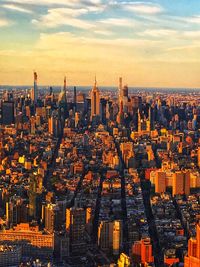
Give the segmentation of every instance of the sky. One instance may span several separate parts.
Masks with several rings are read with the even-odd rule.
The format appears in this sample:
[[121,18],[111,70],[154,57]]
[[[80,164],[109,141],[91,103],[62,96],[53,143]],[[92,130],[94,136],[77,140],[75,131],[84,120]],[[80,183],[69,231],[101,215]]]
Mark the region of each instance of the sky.
[[65,74],[69,85],[92,85],[96,74],[99,86],[117,85],[119,76],[123,77],[124,82],[130,86],[141,87],[189,87],[200,88],[200,0],[153,0],[149,1],[101,0],[0,0],[0,85],[31,85],[33,81],[33,71],[37,71],[39,85],[61,85]]

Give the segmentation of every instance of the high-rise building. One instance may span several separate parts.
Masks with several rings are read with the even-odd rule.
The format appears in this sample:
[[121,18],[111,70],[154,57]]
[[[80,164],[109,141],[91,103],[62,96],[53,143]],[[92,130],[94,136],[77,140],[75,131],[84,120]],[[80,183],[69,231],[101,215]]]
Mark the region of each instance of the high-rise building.
[[74,108],[76,112],[76,106],[77,98],[77,94],[76,87],[74,87]]
[[11,227],[15,226],[20,223],[23,223],[28,222],[28,205],[22,198],[17,196],[14,196],[10,198],[8,202],[6,202],[6,218],[8,226]]
[[37,78],[37,74],[38,73],[34,72],[34,82],[33,95],[33,99],[32,100],[36,103],[38,99],[38,91]]
[[162,193],[166,191],[166,172],[162,171],[158,171],[156,172],[155,183],[155,192],[158,193]]
[[197,164],[200,169],[200,146],[197,151]]
[[184,194],[188,195],[190,192],[190,172],[188,171],[178,171],[174,173],[173,178],[173,188],[172,192],[173,196],[176,195],[180,194]]
[[59,209],[58,205],[50,203],[45,206],[45,228],[48,232],[53,233],[54,230],[58,230],[59,226]]
[[120,249],[122,245],[122,221],[102,221],[99,226],[98,231],[98,245],[102,250],[106,252],[110,252],[114,255],[119,255]]
[[197,224],[196,231],[196,238],[190,238],[188,242],[188,254],[184,259],[184,266],[187,267],[199,267],[200,265],[200,224]]
[[72,208],[68,208],[66,211],[66,229],[69,234],[70,238],[70,242],[71,250],[72,253],[76,253],[85,251],[86,247],[85,236],[86,223],[86,219],[87,209],[74,207]]
[[14,124],[15,120],[14,113],[14,102],[10,101],[6,101],[2,102],[2,122],[5,126],[6,125]]
[[154,262],[154,258],[152,252],[152,246],[150,238],[146,238],[139,241],[137,241],[133,244],[132,249],[133,261],[139,263],[143,263],[143,264],[147,263],[151,263]]
[[101,117],[100,116],[100,94],[99,90],[97,86],[96,77],[95,80],[94,87],[92,88],[91,95],[91,121],[95,118]]

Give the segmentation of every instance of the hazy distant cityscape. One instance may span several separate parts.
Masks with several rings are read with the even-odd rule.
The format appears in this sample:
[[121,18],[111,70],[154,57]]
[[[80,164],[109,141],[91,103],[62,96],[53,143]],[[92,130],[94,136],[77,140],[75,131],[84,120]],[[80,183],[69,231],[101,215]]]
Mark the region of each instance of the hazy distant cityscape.
[[0,145],[0,258],[0,266],[120,266],[151,266],[160,267],[164,266],[191,267],[200,266],[200,226],[198,222],[200,218],[200,148],[199,144],[200,136],[199,130],[200,120],[200,92],[183,90],[129,89],[120,76],[117,88],[99,88],[96,78],[90,89],[86,87],[68,87],[66,76],[61,87],[39,87],[38,73],[34,72],[33,87],[10,87],[1,89],[0,118],[1,122]]

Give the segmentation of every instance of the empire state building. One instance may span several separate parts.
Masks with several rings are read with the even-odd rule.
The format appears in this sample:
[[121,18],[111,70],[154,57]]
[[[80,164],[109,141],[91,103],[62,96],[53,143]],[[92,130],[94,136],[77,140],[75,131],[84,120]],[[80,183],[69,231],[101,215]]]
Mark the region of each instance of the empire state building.
[[95,82],[94,86],[91,91],[91,122],[94,119],[98,119],[96,118],[100,116],[100,94],[99,90],[97,86],[96,78],[95,77]]

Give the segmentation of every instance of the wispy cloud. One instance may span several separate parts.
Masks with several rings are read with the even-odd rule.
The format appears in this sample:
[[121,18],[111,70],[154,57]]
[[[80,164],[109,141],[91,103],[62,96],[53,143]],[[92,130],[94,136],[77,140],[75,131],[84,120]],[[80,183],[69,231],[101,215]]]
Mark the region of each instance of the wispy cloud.
[[135,22],[133,19],[119,18],[107,18],[109,19],[99,20],[100,24],[101,23],[114,26],[126,27],[130,27],[134,26]]
[[123,1],[119,2],[117,1],[113,1],[109,3],[111,4],[110,5],[122,7],[125,10],[136,13],[136,14],[140,14],[153,15],[160,13],[164,11],[162,7],[160,5],[147,1],[146,2],[140,1],[132,2],[134,1]]
[[183,18],[183,20],[189,23],[200,24],[200,15],[195,15],[197,16],[194,16]]
[[80,15],[86,14],[89,12],[87,8],[78,9],[66,8],[56,8],[52,9],[49,9],[47,14],[45,15],[40,16],[40,18],[36,20],[37,19],[32,20],[32,23],[40,27],[53,28],[55,28],[62,25],[66,25],[78,28],[85,29],[89,29],[94,27],[93,23],[82,20],[78,18]]
[[8,9],[14,11],[16,11],[24,13],[28,13],[29,14],[33,12],[29,9],[27,9],[23,7],[13,4],[5,4],[1,6],[6,9]]
[[105,30],[95,30],[94,33],[97,34],[102,35],[109,36],[113,34],[111,31]]
[[7,2],[11,3],[16,3],[26,5],[44,6],[66,6],[83,5],[90,5],[95,6],[103,4],[101,0],[69,0],[71,1],[63,0],[37,0],[39,1],[33,0],[4,0]]
[[12,24],[12,22],[10,20],[2,18],[0,18],[0,27],[8,26]]
[[164,29],[148,29],[150,30],[146,30],[143,32],[139,33],[139,35],[143,36],[158,37],[168,37],[177,35],[177,31],[176,30]]

